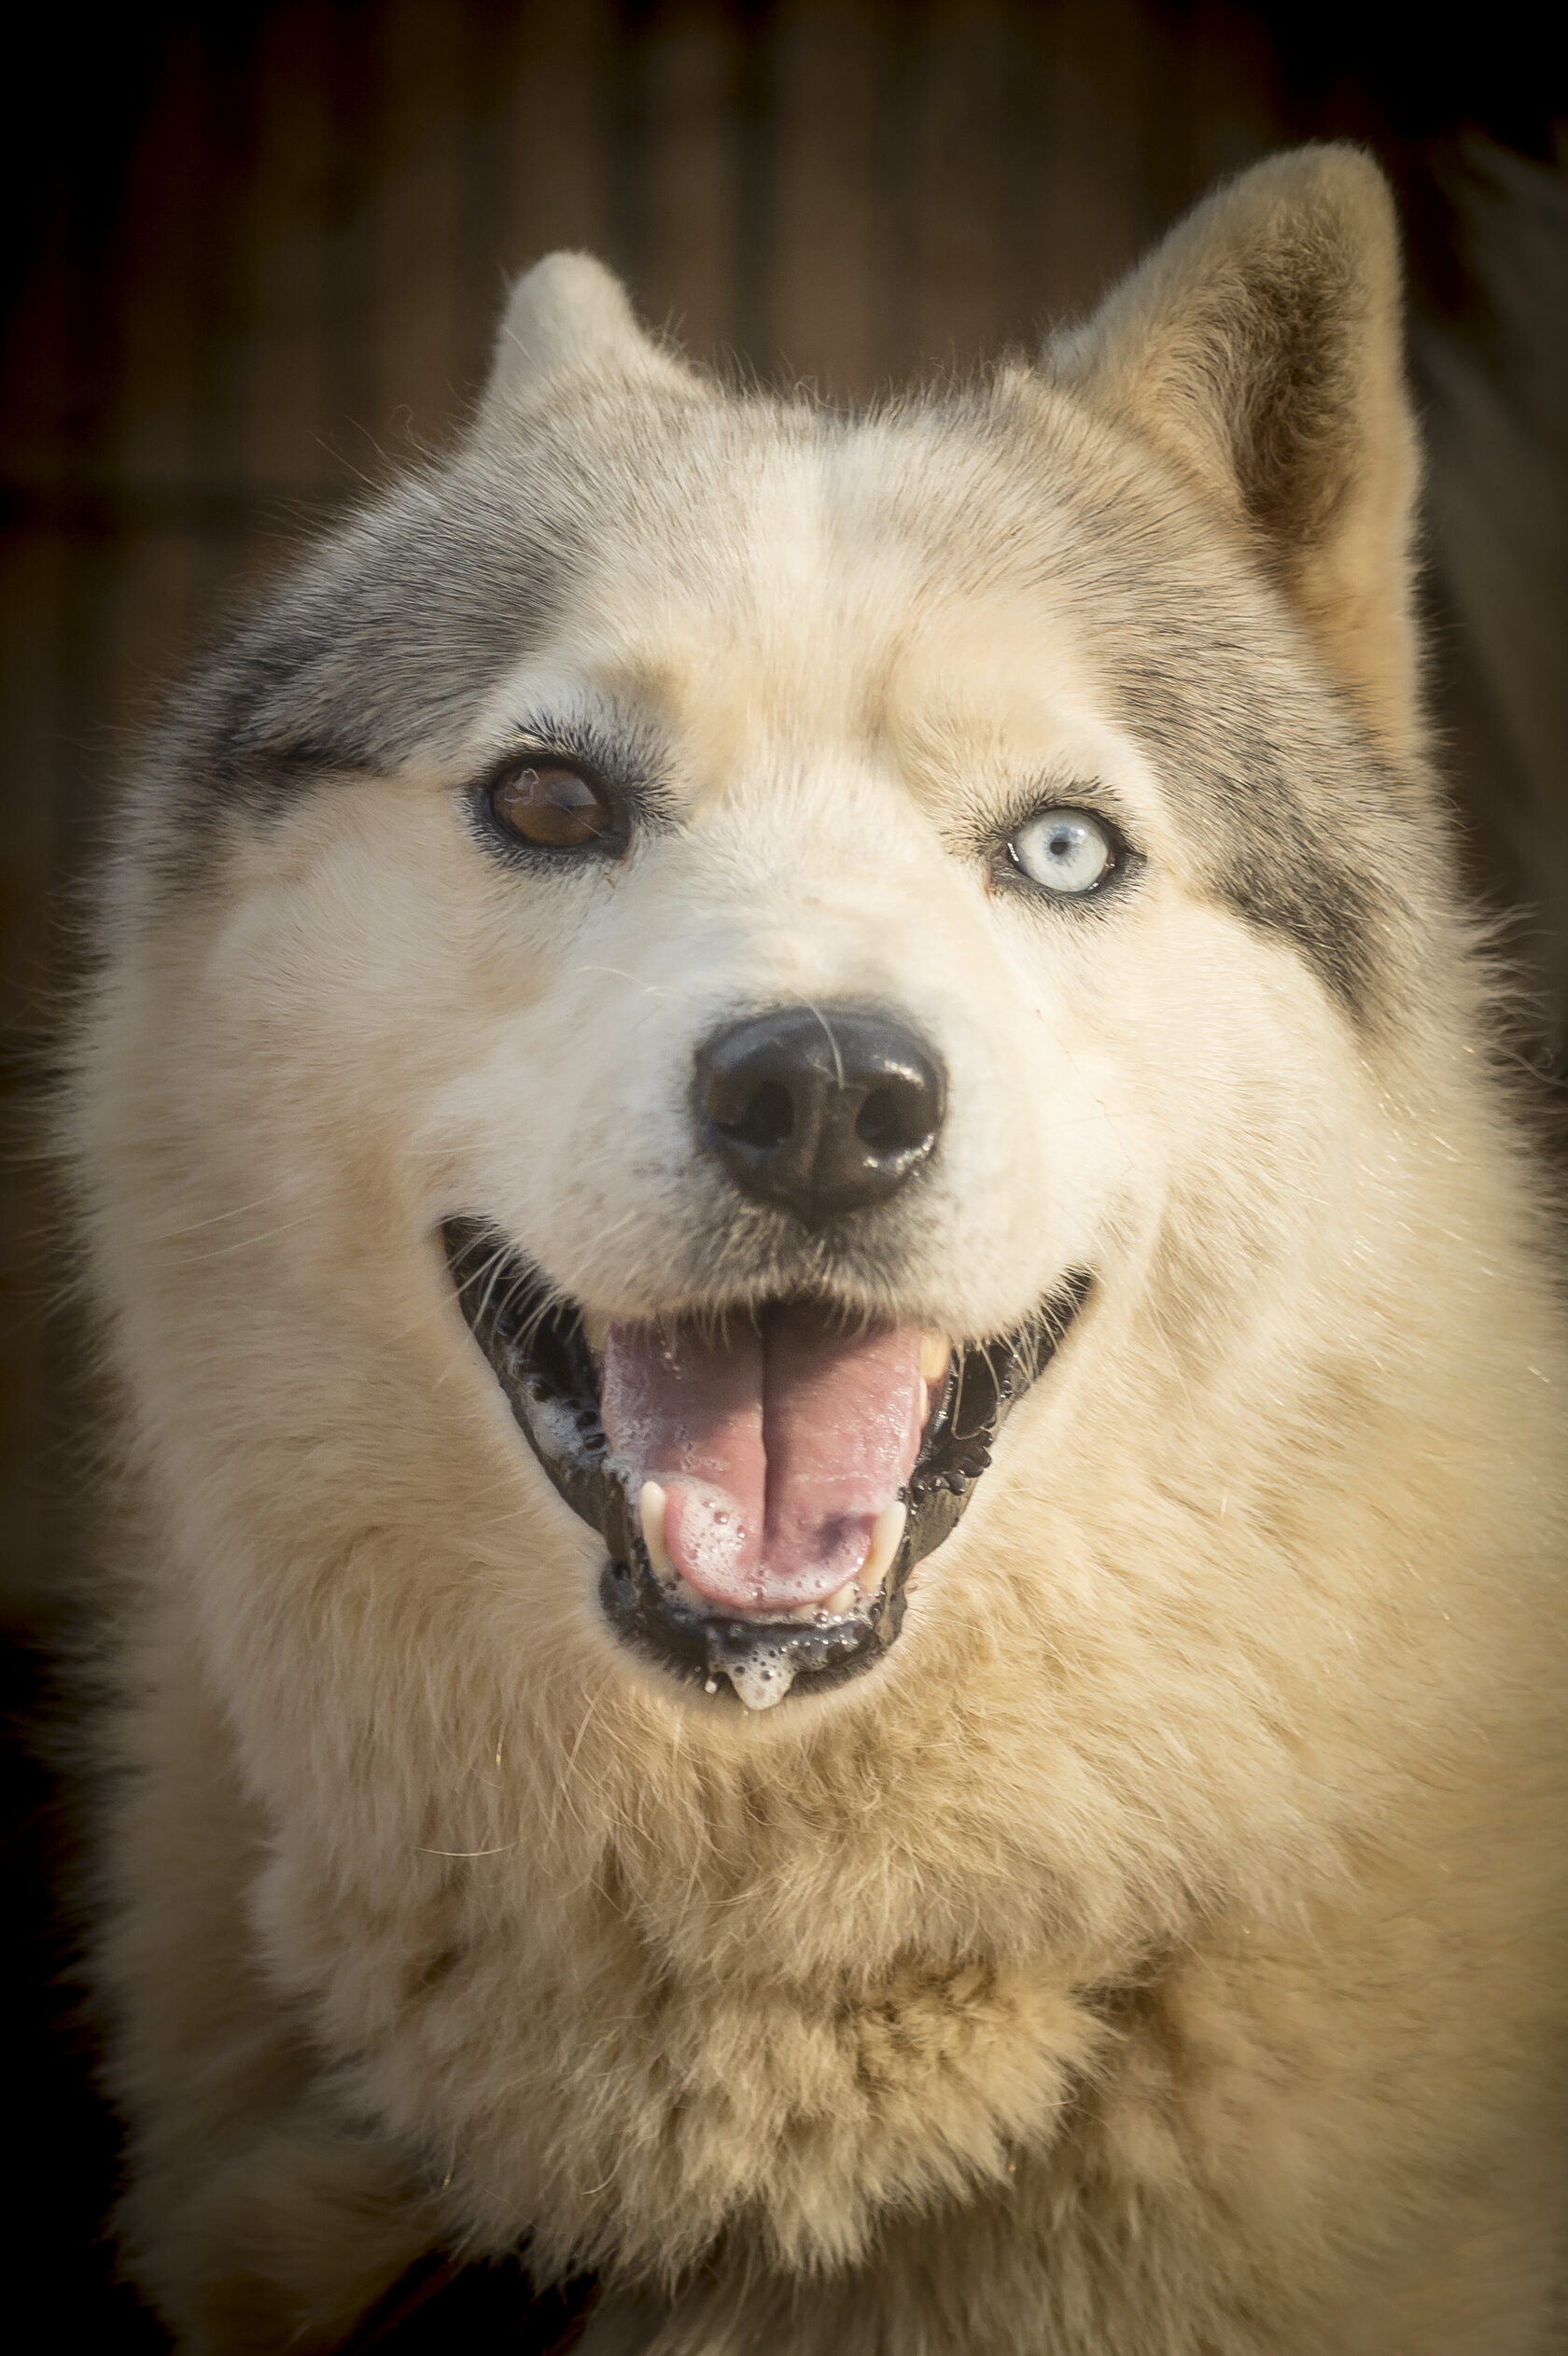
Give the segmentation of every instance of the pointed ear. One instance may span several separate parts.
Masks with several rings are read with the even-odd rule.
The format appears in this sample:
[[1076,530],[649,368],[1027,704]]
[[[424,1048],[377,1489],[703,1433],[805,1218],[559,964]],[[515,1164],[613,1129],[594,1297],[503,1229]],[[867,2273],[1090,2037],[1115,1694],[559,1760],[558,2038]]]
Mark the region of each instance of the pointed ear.
[[498,427],[537,400],[559,377],[584,372],[690,387],[693,377],[639,328],[622,283],[591,255],[559,251],[543,259],[515,282],[497,331],[492,365],[475,426],[480,433]]
[[1254,167],[1199,204],[1084,327],[1056,340],[1046,356],[1053,372],[1159,445],[1247,535],[1303,614],[1379,741],[1396,754],[1416,749],[1421,738],[1411,610],[1411,540],[1420,456],[1404,383],[1398,239],[1391,194],[1379,168],[1354,147],[1321,145],[1284,154]]

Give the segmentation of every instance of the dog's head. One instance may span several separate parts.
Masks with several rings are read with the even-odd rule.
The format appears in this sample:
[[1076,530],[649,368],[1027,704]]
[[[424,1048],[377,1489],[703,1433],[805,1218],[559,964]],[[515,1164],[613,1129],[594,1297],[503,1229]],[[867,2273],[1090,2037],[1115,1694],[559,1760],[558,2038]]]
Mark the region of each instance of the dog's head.
[[1433,849],[1406,773],[1415,750],[1405,559],[1413,459],[1399,384],[1393,237],[1381,182],[1356,155],[1327,149],[1266,166],[1198,214],[1084,333],[979,388],[855,418],[705,382],[639,332],[615,283],[586,259],[554,257],[516,289],[480,417],[465,447],[344,532],[205,678],[147,802],[124,918],[123,998],[99,1023],[101,1161],[136,1198],[106,1250],[156,1269],[126,1288],[167,1445],[192,1467],[186,1510],[242,1511],[282,1554],[301,1530],[339,1564],[399,1519],[453,1581],[549,1582],[556,1632],[710,1711],[808,1696],[878,1661],[899,1633],[912,1567],[949,1536],[1016,1407],[1035,1433],[1025,1484],[1071,1494],[1096,1475],[1087,1434],[1155,1358],[1192,1379],[1218,1330],[1250,1334],[1263,1270],[1301,1302],[1347,1253],[1323,1173],[1356,1152],[1358,1070],[1421,970],[1409,887]]

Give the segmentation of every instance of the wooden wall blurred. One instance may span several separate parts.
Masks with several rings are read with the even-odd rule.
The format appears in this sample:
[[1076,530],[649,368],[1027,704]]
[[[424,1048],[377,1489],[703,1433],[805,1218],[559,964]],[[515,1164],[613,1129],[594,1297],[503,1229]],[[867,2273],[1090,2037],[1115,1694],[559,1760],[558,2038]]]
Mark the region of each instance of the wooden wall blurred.
[[[1369,137],[1393,168],[1410,206],[1425,330],[1494,402],[1515,398],[1465,273],[1449,187],[1465,122],[1496,133],[1530,186],[1552,186],[1550,39],[1491,13],[1446,63],[1436,34],[1373,40],[1367,10],[1248,11],[1213,0],[1159,7],[1118,0],[790,0],[747,7],[709,0],[496,6],[482,0],[294,0],[274,7],[140,7],[88,35],[79,23],[36,28],[34,67],[12,61],[5,162],[7,320],[0,356],[0,1022],[13,1101],[27,1110],[49,1066],[53,1017],[77,964],[68,891],[104,832],[113,778],[161,684],[291,541],[419,447],[441,442],[471,397],[508,277],[553,245],[592,246],[623,271],[646,316],[670,326],[697,356],[812,379],[833,396],[858,400],[917,366],[962,367],[1083,307],[1212,178],[1293,138],[1325,131]],[[52,1188],[12,1143],[0,1314],[0,1612],[36,1617],[50,1595],[70,1458],[59,1451],[62,1328],[43,1317],[45,1283],[69,1272],[37,1252]],[[1514,898],[1564,896],[1561,798],[1547,821],[1530,768],[1561,760],[1561,702],[1547,708],[1484,858]],[[1514,761],[1462,596],[1438,584],[1481,770]],[[1561,516],[1541,561],[1561,568]]]

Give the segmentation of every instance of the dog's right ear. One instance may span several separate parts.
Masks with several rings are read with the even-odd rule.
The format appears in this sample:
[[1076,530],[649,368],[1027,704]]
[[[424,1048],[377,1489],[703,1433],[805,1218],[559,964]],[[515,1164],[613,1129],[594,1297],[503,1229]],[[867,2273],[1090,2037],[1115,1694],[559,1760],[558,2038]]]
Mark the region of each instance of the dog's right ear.
[[1112,295],[1086,326],[1057,338],[1046,356],[1054,374],[1156,443],[1244,535],[1297,608],[1378,737],[1401,752],[1421,738],[1412,623],[1411,537],[1420,462],[1404,380],[1398,240],[1390,189],[1372,161],[1350,146],[1322,146],[1280,155],[1255,166],[1203,202]]
[[621,281],[592,255],[559,251],[543,259],[515,282],[497,331],[491,369],[476,422],[477,433],[501,430],[567,374],[584,374],[689,388],[694,381],[690,372],[639,327]]

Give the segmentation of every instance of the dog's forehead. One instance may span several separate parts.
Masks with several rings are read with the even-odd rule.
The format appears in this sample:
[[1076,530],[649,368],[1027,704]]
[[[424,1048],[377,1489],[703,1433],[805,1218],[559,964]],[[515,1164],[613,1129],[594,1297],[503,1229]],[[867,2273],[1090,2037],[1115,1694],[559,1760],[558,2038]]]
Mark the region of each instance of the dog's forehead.
[[860,750],[918,746],[964,733],[1035,746],[1058,716],[1093,703],[1093,684],[1062,580],[1050,563],[1050,492],[1037,482],[1028,489],[934,420],[889,423],[763,414],[703,420],[644,468],[631,496],[606,497],[601,527],[588,535],[552,628],[546,663],[531,648],[485,699],[478,734],[505,730],[554,664],[602,686],[617,704],[649,713],[679,739],[694,791],[723,786],[747,744],[829,742]]

